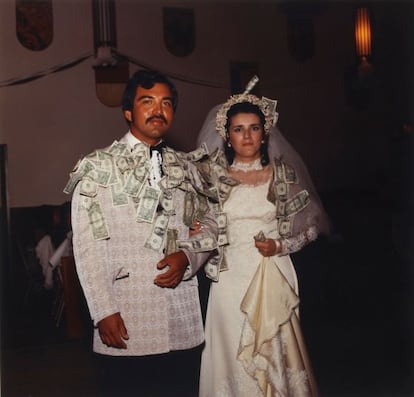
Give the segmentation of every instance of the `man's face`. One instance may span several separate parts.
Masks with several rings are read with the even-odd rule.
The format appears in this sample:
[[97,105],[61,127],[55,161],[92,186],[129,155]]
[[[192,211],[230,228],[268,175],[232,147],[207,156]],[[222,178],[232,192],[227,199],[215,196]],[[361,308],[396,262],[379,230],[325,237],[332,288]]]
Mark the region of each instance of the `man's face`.
[[141,141],[151,145],[157,144],[162,137],[166,134],[170,127],[172,122],[174,113],[173,108],[171,91],[167,85],[162,83],[156,83],[152,88],[146,89],[140,86],[137,88],[133,104],[133,109],[130,111],[124,111],[124,116],[130,123],[131,133]]

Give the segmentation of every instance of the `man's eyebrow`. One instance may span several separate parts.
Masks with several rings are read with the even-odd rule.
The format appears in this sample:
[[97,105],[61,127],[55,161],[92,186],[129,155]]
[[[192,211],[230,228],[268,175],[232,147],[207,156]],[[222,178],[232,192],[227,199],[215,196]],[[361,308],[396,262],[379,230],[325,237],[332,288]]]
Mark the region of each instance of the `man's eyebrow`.
[[[138,96],[137,101],[139,101],[145,99],[153,99],[156,97],[149,95],[143,95],[139,97]],[[169,96],[161,98],[164,100],[168,100],[172,102],[173,100],[173,98]]]
[[138,102],[139,101],[143,99],[151,99],[155,97],[148,95],[143,95],[137,98]]

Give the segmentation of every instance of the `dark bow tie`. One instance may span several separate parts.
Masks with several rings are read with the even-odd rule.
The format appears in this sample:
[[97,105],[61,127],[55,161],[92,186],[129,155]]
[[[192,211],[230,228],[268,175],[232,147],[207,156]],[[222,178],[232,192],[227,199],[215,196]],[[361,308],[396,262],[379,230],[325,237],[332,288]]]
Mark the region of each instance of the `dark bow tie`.
[[150,150],[151,155],[153,151],[157,151],[162,154],[162,149],[166,147],[166,143],[163,141],[160,142],[160,143],[154,146],[152,146],[151,145]]

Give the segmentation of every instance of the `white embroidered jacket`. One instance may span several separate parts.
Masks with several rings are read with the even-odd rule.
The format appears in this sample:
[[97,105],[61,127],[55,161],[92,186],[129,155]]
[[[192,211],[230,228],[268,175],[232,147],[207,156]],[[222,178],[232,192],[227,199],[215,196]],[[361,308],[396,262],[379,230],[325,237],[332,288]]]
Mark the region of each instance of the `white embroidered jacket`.
[[[127,145],[125,137],[109,147],[95,152],[88,156],[98,169],[79,172],[80,164],[71,174],[71,187],[64,188],[67,193],[73,189],[72,207],[73,249],[78,274],[94,324],[113,313],[120,312],[128,332],[127,349],[110,348],[102,343],[97,328],[94,337],[94,351],[102,354],[130,356],[155,354],[191,348],[202,343],[204,338],[197,279],[194,275],[206,260],[212,250],[216,248],[217,226],[214,216],[207,213],[202,221],[204,225],[203,235],[211,244],[195,250],[180,247],[179,241],[189,242],[201,236],[188,237],[188,225],[184,223],[185,211],[185,196],[191,188],[187,179],[180,184],[169,177],[168,168],[163,178],[168,186],[168,202],[171,207],[161,212],[167,215],[168,230],[173,230],[177,238],[178,248],[186,252],[190,265],[184,279],[176,288],[160,288],[153,283],[158,271],[156,267],[157,262],[164,257],[168,242],[165,235],[159,249],[149,248],[148,240],[159,231],[153,231],[157,218],[151,223],[137,220],[137,209],[140,195],[122,194],[128,179],[128,172],[140,172],[142,168],[126,170],[120,166],[119,148],[127,147],[129,153],[132,149]],[[181,156],[181,165],[192,172],[197,172],[191,161],[184,161]],[[87,212],[92,203],[98,210],[98,217]],[[104,170],[112,169],[108,179],[104,179]],[[78,182],[87,180],[86,187]],[[172,154],[177,152],[168,149]],[[113,177],[116,172],[119,178]]]

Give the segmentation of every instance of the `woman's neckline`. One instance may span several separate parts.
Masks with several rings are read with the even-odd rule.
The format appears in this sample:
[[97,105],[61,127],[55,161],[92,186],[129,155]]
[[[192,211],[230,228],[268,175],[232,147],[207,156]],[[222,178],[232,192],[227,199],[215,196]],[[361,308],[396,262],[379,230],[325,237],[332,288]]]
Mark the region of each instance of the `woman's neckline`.
[[262,170],[263,168],[260,157],[250,162],[242,162],[235,160],[233,162],[230,166],[231,169],[235,171],[240,171],[245,172]]

